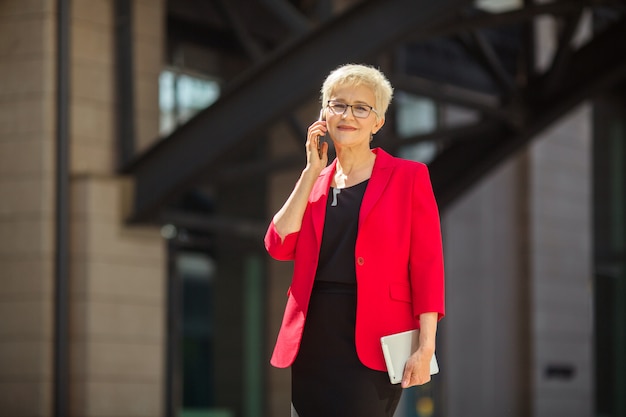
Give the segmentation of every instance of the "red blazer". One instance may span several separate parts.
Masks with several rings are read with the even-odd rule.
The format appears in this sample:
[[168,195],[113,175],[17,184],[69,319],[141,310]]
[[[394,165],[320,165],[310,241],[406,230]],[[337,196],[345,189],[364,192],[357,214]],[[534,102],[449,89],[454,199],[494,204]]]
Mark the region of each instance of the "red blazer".
[[[437,312],[440,320],[444,314],[444,274],[440,222],[427,168],[424,164],[393,157],[381,149],[373,149],[377,156],[360,210],[354,260],[356,265],[357,297],[356,330],[355,339],[358,356],[363,364],[370,368],[382,371],[386,370],[380,342],[382,336],[419,327],[419,314],[427,312]],[[300,230],[286,236],[283,242],[271,222],[265,237],[265,247],[273,258],[280,260],[294,260],[294,270],[283,320],[271,360],[272,365],[282,368],[292,365],[298,352],[317,267],[329,190],[336,165],[336,160],[322,171],[311,192]]]

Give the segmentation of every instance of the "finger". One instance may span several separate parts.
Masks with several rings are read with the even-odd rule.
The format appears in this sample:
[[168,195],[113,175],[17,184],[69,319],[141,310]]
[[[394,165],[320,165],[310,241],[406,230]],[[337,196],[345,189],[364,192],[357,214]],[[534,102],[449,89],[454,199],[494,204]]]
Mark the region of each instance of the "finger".
[[318,140],[319,136],[317,135],[309,135],[307,139],[307,141],[305,145],[307,148],[312,147],[316,147],[318,143]]
[[327,142],[323,142],[322,145],[322,155],[327,155],[329,147],[329,144]]
[[315,139],[319,139],[319,137],[326,135],[324,134],[326,133],[321,130],[317,129],[312,129],[314,130],[309,131],[308,138],[311,140]]
[[326,122],[320,121],[314,123],[309,127],[308,131],[308,135],[311,136],[321,136],[325,135],[327,130],[326,126]]
[[402,388],[407,388],[411,386],[412,376],[412,367],[408,366],[406,366],[404,371],[402,380],[401,384]]

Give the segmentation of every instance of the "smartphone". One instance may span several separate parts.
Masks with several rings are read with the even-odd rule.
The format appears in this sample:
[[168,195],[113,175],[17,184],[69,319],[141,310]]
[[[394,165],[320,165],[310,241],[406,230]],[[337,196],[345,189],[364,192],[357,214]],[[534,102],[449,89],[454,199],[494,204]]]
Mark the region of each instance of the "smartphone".
[[[321,159],[322,156],[322,144],[324,143],[325,139],[325,135],[323,136],[318,136],[318,154]],[[323,121],[325,121],[326,120],[324,112],[324,108],[323,107],[320,111],[320,114],[318,120]]]

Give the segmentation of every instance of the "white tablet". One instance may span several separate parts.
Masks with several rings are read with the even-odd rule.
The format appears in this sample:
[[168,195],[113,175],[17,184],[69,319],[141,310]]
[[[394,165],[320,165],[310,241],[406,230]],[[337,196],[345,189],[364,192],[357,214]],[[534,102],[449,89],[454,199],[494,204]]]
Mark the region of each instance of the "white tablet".
[[[411,354],[416,351],[418,346],[419,330],[416,329],[387,336],[381,337],[381,344],[390,380],[393,385],[401,382],[406,362]],[[430,365],[430,371],[431,375],[439,372],[438,364],[435,355],[433,354]]]

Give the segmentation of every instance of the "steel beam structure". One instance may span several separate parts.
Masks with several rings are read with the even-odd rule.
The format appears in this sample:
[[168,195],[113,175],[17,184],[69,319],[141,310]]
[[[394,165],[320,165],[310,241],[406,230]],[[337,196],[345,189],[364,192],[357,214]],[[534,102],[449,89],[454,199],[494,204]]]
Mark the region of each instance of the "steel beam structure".
[[364,59],[403,39],[418,28],[426,30],[461,8],[471,3],[471,0],[389,0],[385,1],[367,0],[335,19],[328,21],[309,35],[276,52],[263,62],[256,66],[216,103],[199,114],[128,166],[126,172],[133,174],[135,180],[133,210],[130,220],[154,220],[158,208],[176,196],[182,187],[188,186],[201,175],[207,173],[219,158],[233,150],[239,143],[251,139],[271,123],[313,94],[329,70],[344,62]]
[[265,5],[282,21],[291,29],[291,31],[299,35],[303,35],[311,29],[311,24],[292,4],[285,0],[260,0]]
[[451,35],[466,31],[478,30],[519,24],[530,20],[538,16],[559,16],[570,15],[590,7],[609,6],[624,3],[619,0],[561,0],[548,3],[527,5],[519,9],[509,11],[500,13],[490,13],[484,12],[471,14],[461,13],[461,9],[456,13],[451,13],[447,20],[442,21],[429,31],[416,31],[410,40],[421,40],[433,37],[439,37]]
[[266,231],[267,227],[266,223],[239,217],[232,217],[212,215],[205,215],[179,210],[168,209],[161,212],[158,219],[159,223],[165,224],[170,223],[175,225],[180,228],[187,228],[198,231],[227,234],[227,235],[254,239],[258,241],[262,239]]
[[501,90],[505,92],[506,95],[513,95],[515,88],[515,84],[510,75],[503,66],[489,42],[485,39],[484,35],[477,30],[472,30],[469,34],[470,42],[466,46],[471,49],[476,49],[476,52],[479,56],[479,60],[486,70],[493,78],[499,86]]
[[404,75],[395,72],[392,76],[392,81],[395,88],[404,91],[420,96],[427,97],[437,101],[448,103],[476,110],[489,117],[509,123],[514,123],[514,115],[501,107],[501,102],[498,97],[447,84],[444,84],[419,77]]
[[239,42],[244,48],[248,56],[254,61],[260,61],[265,54],[262,47],[259,44],[248,32],[245,24],[237,12],[232,3],[226,0],[215,0],[214,2],[223,17],[225,21],[227,21],[234,30],[234,33]]
[[[525,121],[519,131],[513,131],[502,126],[494,125],[488,133],[483,132],[482,137],[464,141],[452,146],[429,165],[433,186],[439,204],[442,211],[452,203],[455,199],[508,157],[520,149],[547,127],[586,100],[626,80],[626,44],[615,40],[626,39],[626,20],[622,20],[603,33],[598,35],[589,43],[571,55],[568,70],[563,75],[558,87],[553,87],[549,71],[529,87],[526,105]],[[551,86],[549,90],[543,88],[548,82]]]
[[[444,143],[446,150],[430,165],[434,188],[443,209],[497,165],[525,145],[540,132],[582,102],[626,79],[623,68],[626,52],[623,44],[611,49],[611,44],[617,39],[622,39],[626,34],[623,23],[614,24],[611,29],[599,35],[587,45],[575,52],[571,49],[572,28],[580,17],[575,13],[569,19],[561,37],[561,44],[555,54],[552,65],[542,76],[534,78],[524,85],[525,100],[510,107],[499,107],[497,98],[398,74],[393,75],[394,85],[398,88],[446,102],[473,108],[489,118],[470,126],[446,129],[401,140],[393,140],[387,148],[393,152],[398,146],[425,141],[435,141]],[[301,155],[292,155],[270,163],[260,162],[237,167],[228,175],[219,175],[214,179],[221,181],[226,178],[242,181],[253,175],[264,175],[274,170],[292,168],[302,164]],[[562,71],[563,61],[567,60],[567,71]],[[555,71],[561,74],[555,82]],[[231,175],[239,171],[238,177]],[[563,58],[565,49],[567,58]]]
[[[433,185],[442,209],[502,161],[526,144],[541,131],[585,100],[625,79],[623,45],[614,40],[626,38],[623,21],[613,25],[609,31],[595,36],[589,44],[576,51],[571,44],[584,7],[615,6],[617,0],[567,0],[537,5],[530,3],[519,9],[497,14],[471,9],[471,0],[447,0],[439,2],[408,0],[367,0],[346,13],[324,23],[304,36],[294,27],[295,35],[287,45],[267,55],[252,51],[258,63],[228,88],[220,100],[128,165],[125,171],[135,177],[134,203],[130,221],[159,222],[182,218],[169,212],[167,206],[181,194],[209,178],[212,183],[229,183],[301,165],[302,156],[290,155],[273,160],[255,161],[236,166],[224,167],[220,162],[262,137],[266,128],[280,119],[286,120],[294,131],[303,130],[292,112],[297,105],[312,98],[324,77],[332,68],[341,63],[372,58],[390,46],[448,36],[460,37],[473,57],[501,88],[496,96],[408,75],[396,69],[389,74],[396,89],[432,98],[442,103],[455,104],[472,109],[480,114],[478,122],[465,128],[453,128],[401,140],[387,130],[382,138],[392,152],[399,146],[422,141],[440,142],[444,151],[430,164]],[[482,30],[513,25],[528,25],[537,15],[551,15],[565,22],[551,67],[542,74],[534,74],[534,60],[520,64],[519,74],[508,74]],[[215,229],[217,219],[193,219],[203,229]],[[285,15],[284,1],[267,1],[274,13]],[[238,23],[239,38],[247,38],[246,29]],[[527,36],[523,41],[526,48],[532,48],[531,39]],[[367,41],[354,42],[363,38],[365,30]]]

